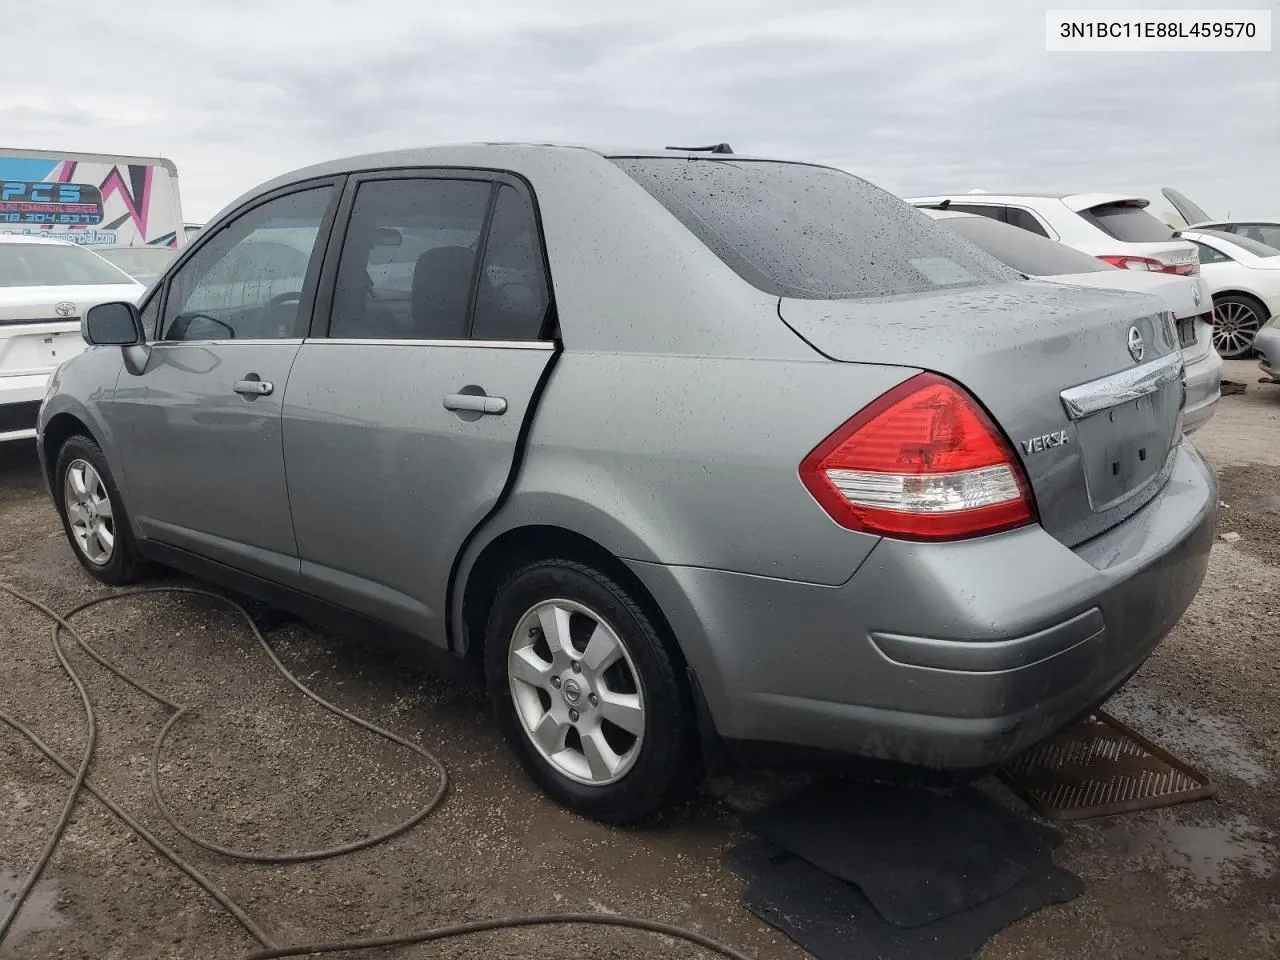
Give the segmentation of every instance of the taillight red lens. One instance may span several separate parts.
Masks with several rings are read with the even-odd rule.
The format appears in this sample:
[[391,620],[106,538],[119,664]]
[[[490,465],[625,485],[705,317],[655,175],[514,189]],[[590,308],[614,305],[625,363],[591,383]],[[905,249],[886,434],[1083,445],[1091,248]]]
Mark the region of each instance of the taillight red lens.
[[1199,275],[1199,263],[1167,264],[1153,258],[1129,255],[1102,255],[1097,258],[1123,269],[1142,271],[1159,272],[1185,276]]
[[1028,524],[1036,519],[1033,500],[1023,471],[1007,441],[978,404],[958,385],[940,376],[923,372],[887,392],[829,436],[803,460],[799,472],[803,484],[834,521],[849,529],[912,540],[950,540],[984,535]]

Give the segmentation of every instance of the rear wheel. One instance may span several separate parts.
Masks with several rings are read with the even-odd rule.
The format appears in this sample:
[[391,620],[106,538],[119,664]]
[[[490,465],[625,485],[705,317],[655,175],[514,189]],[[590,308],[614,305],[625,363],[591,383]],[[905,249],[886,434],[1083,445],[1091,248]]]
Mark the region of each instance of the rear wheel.
[[69,542],[78,561],[96,579],[112,585],[122,585],[138,580],[141,565],[129,529],[128,519],[109,467],[101,450],[91,438],[76,434],[64,442],[58,453],[53,487],[60,516]]
[[1215,316],[1213,328],[1213,343],[1218,353],[1224,358],[1231,359],[1245,357],[1251,352],[1254,338],[1266,319],[1263,308],[1251,298],[1234,294],[1229,294],[1214,298]]
[[696,750],[690,701],[658,628],[623,586],[596,568],[573,561],[558,559],[537,562],[515,572],[498,591],[486,630],[486,666],[490,696],[510,744],[530,776],[558,802],[589,817],[610,822],[627,822],[646,818],[678,799],[692,782]]

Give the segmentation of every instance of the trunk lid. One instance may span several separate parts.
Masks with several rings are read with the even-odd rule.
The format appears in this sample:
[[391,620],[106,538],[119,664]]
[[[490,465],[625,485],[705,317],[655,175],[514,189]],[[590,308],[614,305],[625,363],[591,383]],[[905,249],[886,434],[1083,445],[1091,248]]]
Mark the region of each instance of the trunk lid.
[[1186,222],[1188,226],[1212,221],[1212,217],[1174,188],[1164,187],[1161,191],[1163,195],[1174,207],[1177,212]]
[[[1007,435],[1030,480],[1043,527],[1069,547],[1102,533],[1135,512],[1163,487],[1181,431],[1182,363],[1172,319],[1164,302],[1148,295],[1112,290],[1095,290],[1039,281],[1029,281],[950,292],[858,300],[780,299],[779,312],[784,322],[819,352],[836,361],[897,365],[933,371],[957,381],[980,401]],[[1143,341],[1130,349],[1130,337]]]
[[22,286],[0,287],[0,376],[7,377],[50,373],[66,360],[82,352],[86,346],[80,331],[80,319],[84,310],[97,303],[119,300],[135,301],[142,288],[129,284],[75,286]]
[[1094,288],[1128,290],[1158,296],[1172,313],[1184,359],[1188,364],[1207,355],[1211,339],[1199,335],[1199,326],[1212,324],[1212,295],[1205,280],[1201,276],[1185,277],[1161,273],[1121,270],[1108,270],[1082,274],[1060,275],[1049,278],[1054,282]]

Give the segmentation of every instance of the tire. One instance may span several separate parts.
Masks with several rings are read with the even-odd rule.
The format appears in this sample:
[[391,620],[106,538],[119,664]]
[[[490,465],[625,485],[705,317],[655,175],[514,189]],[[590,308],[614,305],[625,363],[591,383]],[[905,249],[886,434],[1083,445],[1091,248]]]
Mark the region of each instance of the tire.
[[124,505],[105,457],[95,441],[83,435],[74,435],[64,442],[57,454],[53,487],[55,501],[69,543],[78,561],[95,579],[111,585],[123,585],[136,582],[142,573],[142,564],[133,539]]
[[1254,337],[1267,319],[1265,309],[1251,297],[1235,294],[1227,294],[1214,298],[1215,318],[1212,335],[1214,347],[1224,359],[1235,359],[1249,356],[1252,352]]
[[[683,799],[696,780],[697,750],[692,703],[679,668],[656,625],[623,586],[590,565],[564,559],[549,559],[518,568],[498,589],[484,636],[489,697],[512,749],[529,776],[560,804],[592,819],[616,824],[645,820]],[[533,729],[543,729],[542,747],[534,738]],[[552,627],[550,637],[541,624]]]

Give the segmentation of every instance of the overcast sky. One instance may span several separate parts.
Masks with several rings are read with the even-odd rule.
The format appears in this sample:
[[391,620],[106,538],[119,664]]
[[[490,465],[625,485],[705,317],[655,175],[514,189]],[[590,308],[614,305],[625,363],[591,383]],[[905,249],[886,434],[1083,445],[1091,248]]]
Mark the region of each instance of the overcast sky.
[[[207,0],[115,0],[50,8],[24,21],[5,17],[5,49],[33,52],[0,61],[0,146],[164,155],[179,166],[186,217],[199,222],[260,181],[313,161],[391,147],[484,139],[684,145],[729,141],[737,151],[815,160],[847,168],[900,195],[971,190],[1130,191],[1153,198],[1156,213],[1169,208],[1157,190],[1175,185],[1210,213],[1280,215],[1280,45],[1272,53],[1047,54],[1043,11],[1048,7],[1275,7],[1275,0],[1078,2],[912,0],[866,4],[812,0]],[[51,17],[75,21],[75,43],[60,51],[50,30]]]

